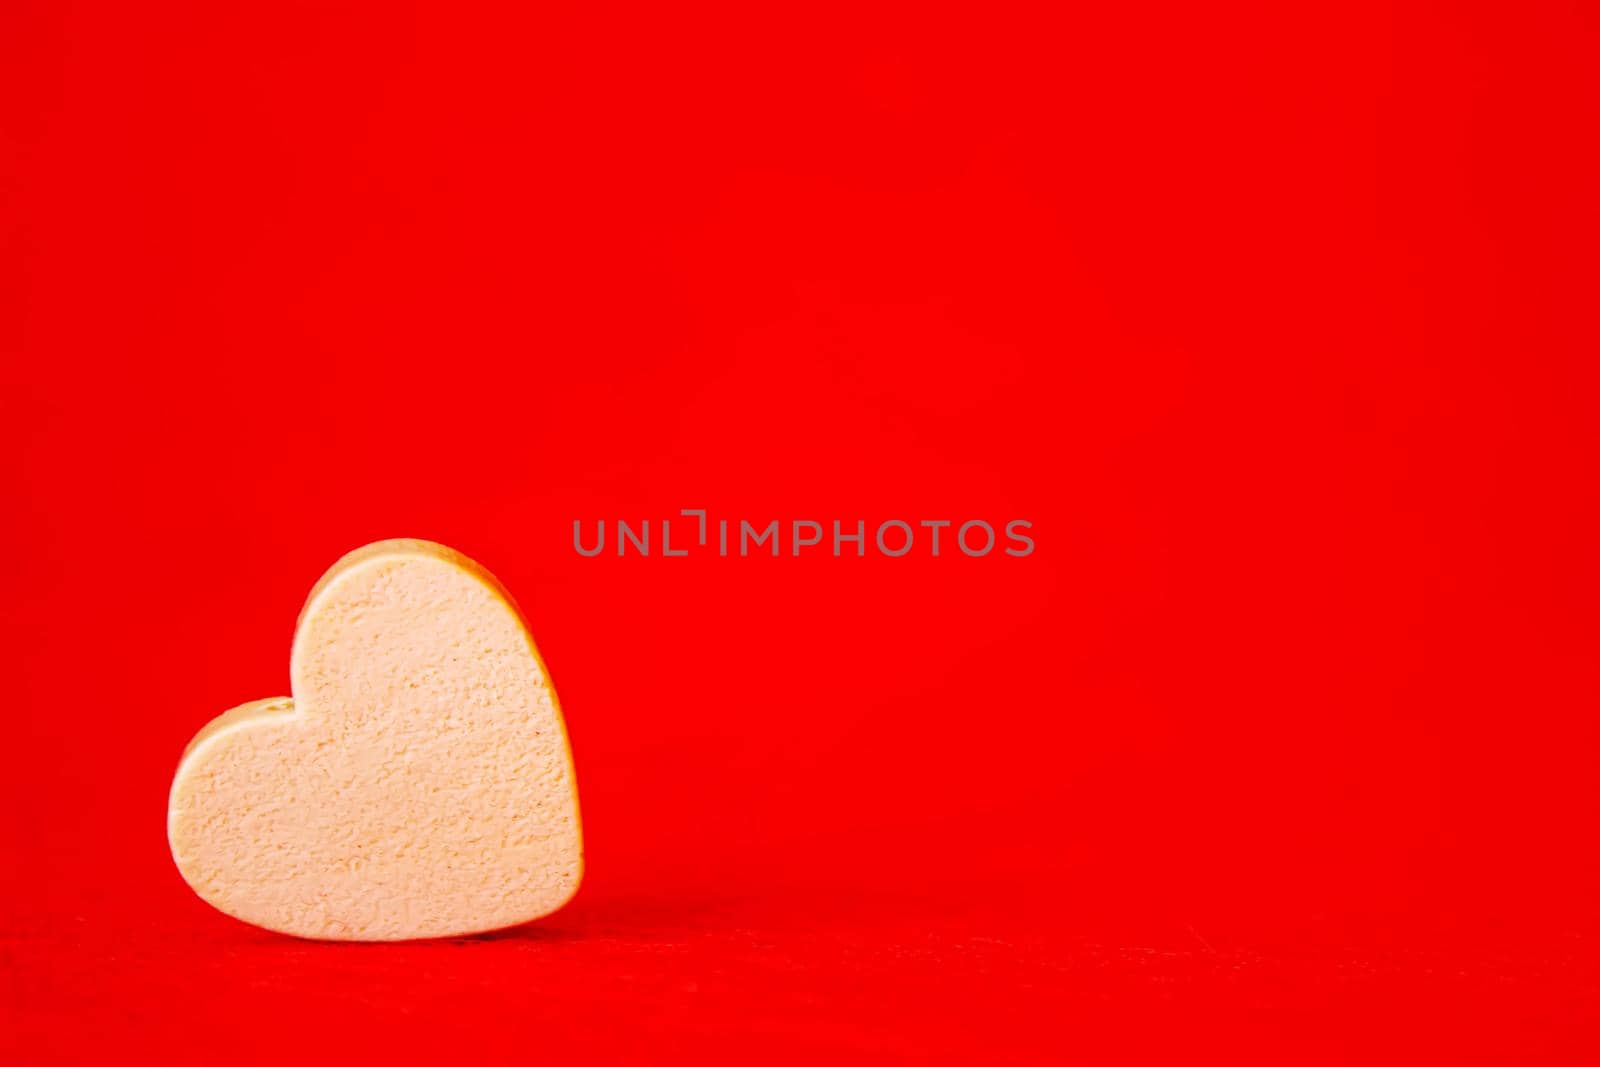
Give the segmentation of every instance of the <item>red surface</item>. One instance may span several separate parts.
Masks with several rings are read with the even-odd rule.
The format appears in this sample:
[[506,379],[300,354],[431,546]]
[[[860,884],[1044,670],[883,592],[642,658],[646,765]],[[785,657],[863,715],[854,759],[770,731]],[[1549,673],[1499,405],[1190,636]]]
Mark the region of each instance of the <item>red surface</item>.
[[[1106,5],[1081,8],[701,7],[65,4],[4,5],[0,430],[9,737],[0,750],[3,1053],[14,1063],[146,1054],[177,1063],[472,1052],[587,1061],[735,1058],[1294,1062],[1595,1062],[1600,1056],[1596,434],[1596,25],[1584,4]],[[577,752],[590,878],[573,909],[533,927],[467,944],[329,947],[265,935],[209,911],[176,876],[163,841],[165,796],[178,753],[197,727],[236,702],[283,692],[294,613],[321,570],[354,545],[403,534],[444,540],[486,563],[521,599],[562,694]],[[1030,519],[1032,557],[580,558],[571,520],[663,518],[689,506],[735,520]]]

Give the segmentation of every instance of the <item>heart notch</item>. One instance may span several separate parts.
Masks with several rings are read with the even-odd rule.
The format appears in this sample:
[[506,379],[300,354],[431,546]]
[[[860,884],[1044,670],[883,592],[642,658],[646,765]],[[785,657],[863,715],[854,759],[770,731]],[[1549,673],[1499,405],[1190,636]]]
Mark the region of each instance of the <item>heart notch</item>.
[[460,936],[510,927],[553,913],[573,897],[583,876],[583,850],[572,755],[556,694],[524,620],[504,588],[481,566],[445,546],[421,540],[389,540],[358,549],[337,562],[313,588],[296,626],[290,665],[292,697],[251,702],[219,716],[198,733],[183,754],[170,791],[168,836],[178,870],[201,898],[232,917],[271,930],[311,939],[385,941]]

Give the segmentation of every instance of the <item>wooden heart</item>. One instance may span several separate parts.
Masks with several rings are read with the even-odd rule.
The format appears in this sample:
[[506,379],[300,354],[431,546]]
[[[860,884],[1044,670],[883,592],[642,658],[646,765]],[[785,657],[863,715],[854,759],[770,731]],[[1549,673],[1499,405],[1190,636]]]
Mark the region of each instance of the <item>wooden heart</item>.
[[173,856],[183,877],[202,898],[227,914],[264,928],[309,938],[382,941],[465,935],[523,923],[557,910],[575,894],[583,872],[582,842],[572,758],[556,694],[522,617],[504,589],[480,566],[442,545],[393,539],[345,555],[315,586],[299,618],[289,664],[293,697],[258,701],[227,711],[199,732],[180,760],[171,791],[168,830]]

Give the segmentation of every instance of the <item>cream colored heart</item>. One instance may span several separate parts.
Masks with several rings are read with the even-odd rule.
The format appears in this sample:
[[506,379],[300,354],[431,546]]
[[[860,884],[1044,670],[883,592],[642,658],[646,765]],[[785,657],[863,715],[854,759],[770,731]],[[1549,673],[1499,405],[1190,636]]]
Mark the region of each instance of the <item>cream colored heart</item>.
[[171,791],[168,830],[173,856],[184,878],[203,899],[229,915],[268,929],[304,937],[349,940],[396,940],[463,935],[499,929],[547,915],[571,899],[582,877],[582,844],[571,752],[554,690],[521,615],[503,589],[485,569],[444,546],[413,539],[371,544],[344,557],[316,584],[300,616],[290,657],[292,698],[258,701],[233,709],[201,729],[181,758]]

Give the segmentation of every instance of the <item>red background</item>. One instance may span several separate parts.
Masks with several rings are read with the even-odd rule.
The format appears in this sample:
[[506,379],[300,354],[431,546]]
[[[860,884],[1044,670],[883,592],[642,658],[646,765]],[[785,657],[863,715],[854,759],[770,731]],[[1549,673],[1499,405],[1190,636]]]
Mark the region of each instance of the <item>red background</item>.
[[[1595,495],[1596,22],[1584,4],[1211,4],[902,6],[22,4],[3,10],[3,619],[9,689],[1,783],[4,1040],[23,1062],[153,1053],[175,1062],[398,1055],[854,1059],[1594,1062],[1600,1046]],[[293,619],[313,580],[346,549],[392,535],[440,539],[485,562],[522,601],[565,702],[582,787],[590,876],[576,904],[541,925],[468,943],[330,947],[263,934],[210,911],[177,877],[164,842],[165,791],[187,738],[227,706],[285,691]],[[571,549],[571,520],[664,518],[687,506],[735,520],[1031,519],[1032,557],[583,559]]]

